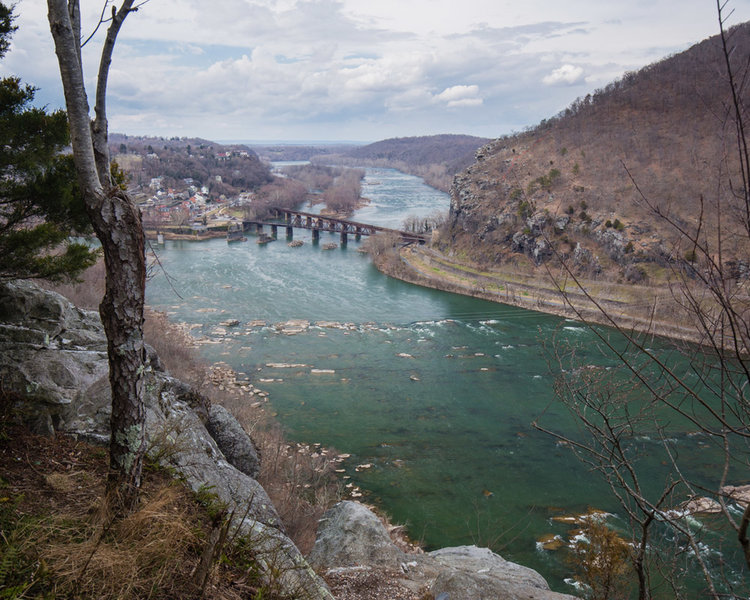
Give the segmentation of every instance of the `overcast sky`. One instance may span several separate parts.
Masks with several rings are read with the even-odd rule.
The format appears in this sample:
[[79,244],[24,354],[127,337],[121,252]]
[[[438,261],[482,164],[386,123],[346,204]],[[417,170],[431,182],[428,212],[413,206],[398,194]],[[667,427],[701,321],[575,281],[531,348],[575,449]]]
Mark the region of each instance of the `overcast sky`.
[[[151,0],[126,20],[116,48],[110,79],[108,107],[111,131],[135,135],[198,136],[214,140],[336,140],[373,141],[387,138],[444,133],[462,133],[494,138],[535,124],[565,108],[574,100],[624,74],[681,50],[719,31],[714,0],[267,0]],[[14,35],[12,49],[0,65],[0,74],[14,74],[39,87],[38,100],[52,109],[64,104],[43,0],[16,0],[18,32]],[[731,24],[750,20],[750,0],[730,0]],[[82,0],[86,28],[93,29],[103,5],[101,0]],[[84,48],[86,75],[95,75],[99,48],[95,42]]]

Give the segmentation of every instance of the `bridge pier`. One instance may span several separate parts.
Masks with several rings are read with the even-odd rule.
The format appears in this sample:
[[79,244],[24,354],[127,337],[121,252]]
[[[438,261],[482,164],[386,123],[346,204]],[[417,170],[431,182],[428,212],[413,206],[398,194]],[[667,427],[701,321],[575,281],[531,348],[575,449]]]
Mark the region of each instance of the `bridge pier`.
[[344,231],[343,230],[340,234],[340,242],[342,246],[347,244],[347,233]]
[[263,231],[263,225],[259,223],[257,223],[256,226],[256,233],[262,233]]
[[316,229],[312,229],[312,239],[313,243],[317,243],[319,241],[320,235],[320,230]]
[[272,237],[276,238],[277,236],[277,225],[273,224],[271,226],[271,231]]
[[287,226],[286,229],[286,235],[288,239],[292,239],[293,237],[293,227],[291,226]]

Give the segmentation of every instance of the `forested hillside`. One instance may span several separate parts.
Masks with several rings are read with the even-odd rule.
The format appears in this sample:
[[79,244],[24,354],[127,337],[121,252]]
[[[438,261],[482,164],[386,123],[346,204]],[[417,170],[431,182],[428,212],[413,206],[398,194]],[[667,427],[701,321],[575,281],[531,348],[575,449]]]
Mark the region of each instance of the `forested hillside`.
[[[648,66],[578,100],[560,114],[542,122],[533,130],[493,141],[478,152],[477,161],[457,178],[453,188],[449,229],[442,244],[483,263],[543,264],[558,252],[572,260],[578,270],[594,276],[605,272],[633,282],[654,276],[676,258],[690,257],[691,248],[678,243],[676,228],[653,216],[657,210],[680,228],[711,236],[720,218],[725,225],[740,222],[748,216],[729,214],[722,205],[732,192],[726,184],[727,173],[737,173],[736,156],[737,139],[731,112],[732,102],[725,61],[718,38],[710,38],[684,52]],[[750,24],[743,24],[730,31],[732,66],[740,82],[746,78],[750,43]],[[745,247],[724,243],[722,260],[734,264],[739,274],[748,274],[748,255]],[[750,89],[744,85],[741,100],[747,105]]]
[[477,149],[487,143],[489,139],[463,135],[437,135],[417,137],[395,138],[380,141],[364,146],[354,147],[344,152],[314,157],[314,161],[329,164],[343,164],[365,166],[379,166],[396,168],[404,172],[423,177],[428,184],[438,189],[448,191],[454,176],[474,162]]
[[132,184],[147,186],[152,178],[163,177],[163,186],[182,189],[185,179],[190,179],[194,184],[209,186],[217,194],[233,195],[242,191],[254,190],[274,180],[267,165],[261,162],[256,153],[244,145],[225,145],[199,138],[165,138],[129,136],[113,133],[110,137],[110,149],[113,160],[130,175]]

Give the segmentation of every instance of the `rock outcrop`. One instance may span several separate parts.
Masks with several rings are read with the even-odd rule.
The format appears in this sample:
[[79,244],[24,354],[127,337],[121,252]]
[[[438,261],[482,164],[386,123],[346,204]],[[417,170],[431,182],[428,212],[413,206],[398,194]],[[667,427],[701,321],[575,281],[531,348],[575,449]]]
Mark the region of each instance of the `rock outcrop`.
[[401,565],[409,561],[408,556],[393,543],[387,531],[379,518],[365,506],[357,502],[345,501],[339,503],[324,514],[319,525],[315,544],[308,558],[310,564],[320,570],[336,567],[350,567],[363,566],[400,569]]
[[[277,513],[264,489],[253,477],[258,471],[258,457],[251,439],[229,412],[210,403],[190,386],[169,376],[159,365],[152,351],[145,384],[146,423],[150,457],[176,471],[194,491],[210,491],[236,515],[236,526],[252,543],[259,565],[289,597],[311,600],[333,600],[324,582],[317,576],[285,533]],[[0,378],[5,393],[16,399],[16,407],[23,419],[39,433],[48,434],[60,432],[98,443],[108,443],[111,406],[105,334],[96,312],[80,310],[58,294],[45,291],[30,282],[12,282],[0,285]]]
[[260,470],[260,459],[257,448],[241,426],[230,412],[221,405],[213,405],[209,408],[206,428],[230,464],[238,470],[252,478],[256,478]]
[[447,548],[424,554],[410,554],[403,551],[393,543],[382,521],[364,505],[345,500],[327,511],[321,520],[315,545],[308,559],[317,570],[337,573],[370,569],[383,569],[400,574],[400,583],[406,587],[418,590],[428,589],[432,596],[459,600],[480,600],[490,598],[494,600],[573,600],[575,597],[551,591],[543,577],[533,570],[508,561],[488,549],[469,546]]

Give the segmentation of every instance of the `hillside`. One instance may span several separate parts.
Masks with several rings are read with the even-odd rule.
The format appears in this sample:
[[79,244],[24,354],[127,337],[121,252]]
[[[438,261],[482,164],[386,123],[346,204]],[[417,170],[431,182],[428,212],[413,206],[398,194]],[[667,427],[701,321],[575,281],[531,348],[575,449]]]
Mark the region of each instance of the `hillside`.
[[[743,222],[728,211],[732,192],[727,184],[727,173],[736,173],[736,132],[729,111],[731,95],[719,39],[714,37],[614,82],[578,100],[560,114],[541,123],[532,130],[493,141],[477,152],[477,161],[455,179],[448,228],[439,243],[439,248],[488,268],[508,264],[531,271],[563,255],[582,276],[632,283],[661,279],[670,266],[690,256],[691,248],[679,242],[674,226],[711,236],[722,218],[724,228]],[[731,30],[733,68],[740,77],[745,74],[750,48],[750,23]],[[735,242],[724,245],[722,260],[733,266],[736,275],[749,275],[748,248]],[[742,100],[750,100],[750,89],[745,84]],[[655,218],[656,210],[672,219]]]
[[131,136],[120,134],[111,134],[109,143],[112,159],[131,177],[131,184],[138,186],[148,186],[152,178],[162,177],[164,188],[184,189],[186,179],[191,180],[191,184],[210,187],[213,195],[235,195],[240,192],[254,190],[274,180],[268,166],[261,161],[253,150],[244,145],[225,145],[199,138],[166,138]]
[[489,139],[462,135],[443,135],[397,138],[379,141],[371,144],[352,148],[342,152],[314,157],[313,161],[329,164],[344,164],[362,166],[378,166],[395,168],[407,173],[423,177],[429,185],[447,192],[455,175],[474,162],[477,149],[487,143]]

